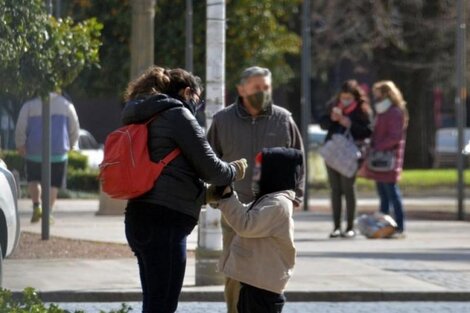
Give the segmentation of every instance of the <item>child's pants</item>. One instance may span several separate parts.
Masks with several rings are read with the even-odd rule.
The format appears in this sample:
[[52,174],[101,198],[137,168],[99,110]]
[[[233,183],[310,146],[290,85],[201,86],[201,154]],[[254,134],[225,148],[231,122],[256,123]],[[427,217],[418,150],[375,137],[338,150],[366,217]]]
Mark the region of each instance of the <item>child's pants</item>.
[[241,283],[240,293],[237,307],[239,313],[281,313],[285,302],[285,298],[284,294],[279,294],[269,291],[262,289],[257,288],[247,284]]

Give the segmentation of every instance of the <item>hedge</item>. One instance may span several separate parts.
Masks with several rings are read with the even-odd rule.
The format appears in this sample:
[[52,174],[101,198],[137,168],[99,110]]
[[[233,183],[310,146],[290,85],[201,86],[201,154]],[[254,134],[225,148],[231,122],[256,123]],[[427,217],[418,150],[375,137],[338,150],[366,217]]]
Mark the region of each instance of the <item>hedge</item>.
[[69,169],[67,173],[67,189],[78,191],[83,191],[95,193],[99,193],[99,183],[98,174],[99,174],[98,170],[71,170]]
[[[99,189],[98,170],[93,170],[89,169],[87,164],[88,162],[87,156],[83,155],[77,151],[72,151],[68,154],[67,177],[67,188],[76,191],[82,191],[94,193],[98,193]],[[5,150],[0,152],[0,156],[7,165],[7,166],[11,171],[15,170],[18,171],[22,180],[26,179],[24,158],[19,155],[17,151],[13,150]]]
[[[22,295],[19,300],[14,298],[11,291],[4,289],[0,289],[0,312],[29,313],[72,313],[69,311],[62,309],[56,304],[53,303],[48,305],[44,304],[38,295],[35,289],[31,288],[25,288]],[[120,309],[114,310],[109,311],[109,313],[129,313],[132,309],[131,307],[123,303]],[[82,313],[86,313],[83,311],[74,311],[73,313]],[[106,313],[104,310],[99,312]]]

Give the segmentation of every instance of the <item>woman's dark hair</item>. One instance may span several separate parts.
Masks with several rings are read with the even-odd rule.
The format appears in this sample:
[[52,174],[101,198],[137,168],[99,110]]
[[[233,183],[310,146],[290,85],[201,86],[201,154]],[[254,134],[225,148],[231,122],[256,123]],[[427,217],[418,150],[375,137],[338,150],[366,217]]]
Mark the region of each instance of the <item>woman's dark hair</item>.
[[170,83],[166,94],[173,95],[177,95],[180,90],[188,87],[194,92],[198,89],[201,93],[203,90],[202,82],[200,78],[187,71],[180,68],[168,70],[168,74],[170,78]]
[[342,85],[336,97],[334,102],[332,104],[333,106],[337,104],[341,93],[349,93],[353,95],[356,101],[361,107],[362,111],[368,114],[372,114],[372,110],[370,106],[369,98],[361,87],[356,80],[350,79],[352,80],[346,80]]
[[360,86],[356,80],[346,80],[342,85],[340,90],[338,94],[338,98],[339,98],[339,94],[344,93],[349,93],[353,95],[355,99],[358,103],[363,102],[368,102],[367,96],[365,94],[363,90]]
[[141,75],[129,83],[124,94],[124,99],[126,102],[133,99],[140,97],[145,97],[155,95],[161,93],[168,93],[168,89],[170,85],[170,78],[168,70],[158,66],[151,66]]

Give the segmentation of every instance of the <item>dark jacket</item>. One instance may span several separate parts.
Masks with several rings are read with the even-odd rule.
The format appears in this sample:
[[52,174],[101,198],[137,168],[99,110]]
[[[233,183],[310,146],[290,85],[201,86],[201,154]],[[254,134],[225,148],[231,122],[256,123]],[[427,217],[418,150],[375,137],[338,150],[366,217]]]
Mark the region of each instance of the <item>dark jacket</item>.
[[[360,142],[365,139],[370,137],[372,133],[371,116],[370,114],[363,110],[361,103],[358,103],[355,109],[347,115],[351,121],[351,126],[350,130],[352,136],[356,142]],[[328,105],[328,111],[320,120],[320,127],[328,131],[325,140],[325,142],[331,139],[332,135],[338,133],[344,133],[347,129],[336,121],[332,121],[330,117],[331,111],[336,104],[336,102],[333,102]]]
[[[235,183],[235,189],[242,202],[248,203],[254,200],[251,186],[252,178],[252,171],[254,167],[256,154],[264,148],[275,147],[282,147],[293,148],[303,151],[304,149],[300,133],[289,111],[276,105],[269,106],[266,111],[256,117],[252,117],[245,109],[239,97],[236,102],[220,111],[215,114],[207,136],[210,143],[214,150],[220,158],[226,161],[232,161],[241,158],[246,158],[248,163],[248,168],[244,179]],[[298,201],[302,201],[305,175],[304,167],[303,166],[299,184],[295,190]]]
[[205,199],[205,190],[203,182],[218,185],[228,185],[233,181],[235,174],[234,167],[220,160],[215,154],[207,141],[204,132],[193,115],[194,111],[190,105],[163,94],[144,99],[131,101],[125,107],[122,113],[122,120],[123,124],[143,123],[158,113],[157,118],[149,124],[149,150],[152,161],[157,162],[162,159],[175,148],[180,147],[182,154],[167,165],[151,190],[138,198],[131,199],[130,203],[142,202],[162,206],[191,216],[198,219],[201,206]]

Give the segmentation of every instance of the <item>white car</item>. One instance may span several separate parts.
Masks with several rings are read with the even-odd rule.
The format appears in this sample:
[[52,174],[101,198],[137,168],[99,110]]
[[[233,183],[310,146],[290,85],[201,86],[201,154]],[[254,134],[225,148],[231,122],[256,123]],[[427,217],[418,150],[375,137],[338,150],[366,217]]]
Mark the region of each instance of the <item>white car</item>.
[[14,176],[7,168],[5,163],[0,158],[0,287],[2,280],[2,268],[3,258],[8,257],[15,249],[18,243],[20,232],[19,217],[17,200],[18,196],[18,191],[16,181]]
[[102,162],[104,154],[103,150],[103,146],[98,143],[91,133],[84,129],[80,129],[79,133],[79,137],[78,146],[75,148],[82,154],[88,157],[88,166],[92,169],[98,169],[101,162]]

